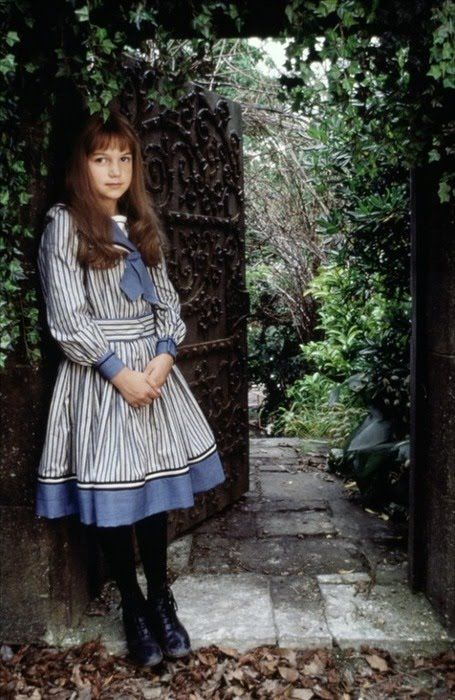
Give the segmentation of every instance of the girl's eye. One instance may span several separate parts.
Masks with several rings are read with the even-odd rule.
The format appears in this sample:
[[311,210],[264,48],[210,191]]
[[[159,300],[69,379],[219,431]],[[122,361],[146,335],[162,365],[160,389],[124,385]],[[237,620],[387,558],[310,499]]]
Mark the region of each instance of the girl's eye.
[[[100,162],[106,160],[106,158],[104,157],[97,157],[96,159],[95,157],[95,162]],[[126,160],[125,159],[128,161],[131,160],[131,157],[129,156],[124,156],[123,155],[122,160]]]

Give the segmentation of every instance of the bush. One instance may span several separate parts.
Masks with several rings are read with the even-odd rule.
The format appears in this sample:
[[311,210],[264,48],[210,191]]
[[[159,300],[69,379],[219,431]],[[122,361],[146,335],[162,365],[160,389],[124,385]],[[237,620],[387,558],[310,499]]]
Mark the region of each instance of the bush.
[[345,442],[347,437],[365,414],[365,409],[358,406],[358,402],[355,396],[345,384],[341,384],[315,371],[298,380],[287,390],[286,395],[290,403],[289,407],[281,406],[273,415],[273,433],[278,434],[308,438],[319,438],[328,439],[334,445],[339,445]]

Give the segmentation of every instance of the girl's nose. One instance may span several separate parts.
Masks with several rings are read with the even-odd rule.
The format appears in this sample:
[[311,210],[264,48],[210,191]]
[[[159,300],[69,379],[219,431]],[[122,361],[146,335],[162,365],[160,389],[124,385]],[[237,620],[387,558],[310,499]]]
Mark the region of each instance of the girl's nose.
[[119,174],[120,173],[120,169],[119,164],[115,163],[111,163],[109,170],[110,177],[111,176],[115,176]]

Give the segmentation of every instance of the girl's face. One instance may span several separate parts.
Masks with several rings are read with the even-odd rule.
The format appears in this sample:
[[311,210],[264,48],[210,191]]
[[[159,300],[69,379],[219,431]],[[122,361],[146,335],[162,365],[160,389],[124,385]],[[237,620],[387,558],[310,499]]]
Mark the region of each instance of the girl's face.
[[89,175],[95,192],[101,203],[109,213],[115,213],[117,210],[117,201],[127,190],[131,184],[132,176],[133,158],[132,153],[129,149],[125,150],[119,150],[118,145],[110,143],[108,148],[101,150],[95,150],[88,158],[88,163]]

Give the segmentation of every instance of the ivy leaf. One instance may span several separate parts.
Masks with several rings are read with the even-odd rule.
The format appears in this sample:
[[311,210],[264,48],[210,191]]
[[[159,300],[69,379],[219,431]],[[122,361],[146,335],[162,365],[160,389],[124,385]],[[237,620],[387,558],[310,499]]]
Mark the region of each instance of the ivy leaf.
[[19,201],[21,205],[27,204],[32,197],[32,194],[28,192],[21,192],[19,196]]
[[15,58],[13,54],[7,54],[4,58],[0,60],[0,73],[5,75],[9,72],[14,71],[16,66],[16,62]]
[[291,5],[287,5],[285,9],[285,14],[290,24],[293,24],[294,20],[294,16],[295,8]]
[[433,64],[426,74],[430,76],[437,80],[441,77],[442,72],[440,66],[437,64]]
[[105,39],[101,44],[101,47],[107,54],[115,48],[115,44],[109,39]]
[[91,115],[96,112],[100,111],[102,106],[99,101],[94,100],[90,100],[88,106],[90,114]]
[[90,21],[89,20],[89,10],[88,6],[85,6],[77,10],[75,10],[75,14],[77,15],[79,23],[80,22]]
[[441,203],[446,203],[450,201],[451,189],[450,185],[447,180],[444,179],[440,181],[438,191],[439,198]]
[[337,10],[338,0],[323,0],[319,3],[319,7],[314,11],[321,16],[327,16]]
[[8,45],[12,46],[19,41],[19,37],[16,31],[9,31],[7,35],[5,40]]

